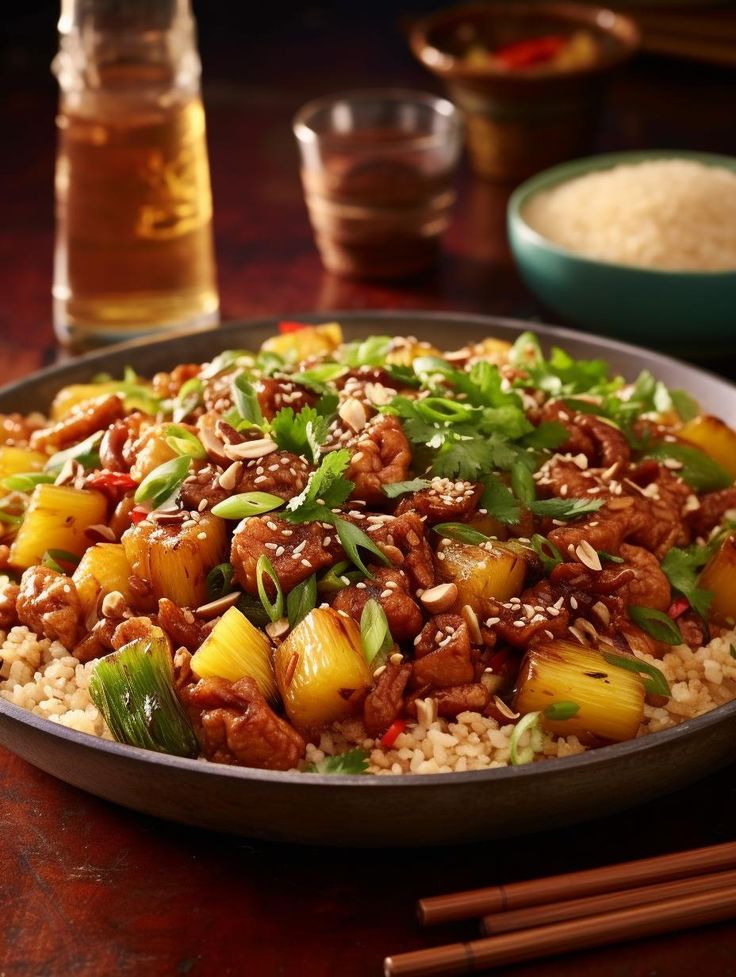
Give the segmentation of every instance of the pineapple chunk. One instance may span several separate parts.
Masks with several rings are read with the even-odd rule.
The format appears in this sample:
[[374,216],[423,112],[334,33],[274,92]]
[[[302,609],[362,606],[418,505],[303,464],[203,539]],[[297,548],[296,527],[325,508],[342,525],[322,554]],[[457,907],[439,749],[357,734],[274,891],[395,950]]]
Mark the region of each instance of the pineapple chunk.
[[508,359],[508,353],[512,347],[510,343],[504,340],[489,337],[476,344],[470,346],[470,363],[479,360],[484,360],[492,364],[498,365],[502,365],[506,363]]
[[141,439],[138,451],[134,462],[130,470],[131,477],[140,483],[154,469],[177,456],[177,454],[165,441],[165,432],[170,424],[150,426]]
[[145,520],[129,528],[121,539],[133,574],[149,582],[156,598],[167,597],[180,606],[197,606],[206,600],[206,576],[211,569],[225,559],[227,548],[225,521],[205,512],[197,523],[154,524],[151,520]]
[[191,660],[191,667],[195,674],[202,678],[220,677],[232,682],[247,676],[254,679],[264,697],[274,703],[279,700],[272,659],[271,645],[264,633],[257,628],[235,607],[230,607],[219,620]]
[[294,331],[271,337],[263,343],[261,349],[266,352],[273,352],[282,357],[289,362],[297,362],[312,356],[332,353],[342,342],[342,331],[339,323],[329,323],[315,326],[308,326]]
[[104,496],[97,492],[50,484],[39,484],[34,489],[26,512],[10,551],[9,562],[13,567],[26,568],[40,563],[46,551],[52,549],[62,549],[80,556],[91,543],[84,532],[89,526],[106,522],[107,502]]
[[48,460],[48,456],[43,453],[25,448],[5,445],[0,448],[0,480],[14,474],[41,471]]
[[702,571],[698,581],[698,586],[710,591],[714,594],[709,616],[717,623],[732,627],[736,624],[736,534],[727,538]]
[[488,544],[491,548],[458,542],[453,540],[443,540],[438,551],[443,558],[438,560],[437,564],[439,580],[455,583],[458,589],[458,605],[469,604],[477,614],[484,614],[487,599],[506,601],[511,597],[519,595],[523,588],[527,564],[523,556],[501,545]]
[[694,445],[718,463],[736,479],[736,431],[720,419],[709,415],[701,415],[688,422],[677,432],[679,437]]
[[421,342],[414,340],[399,339],[394,341],[393,347],[386,357],[386,362],[391,365],[411,367],[415,359],[427,356],[441,357],[443,353],[434,346],[426,342]]
[[129,583],[131,569],[122,544],[101,542],[87,548],[72,576],[80,599],[85,617],[95,611],[100,597],[115,591],[120,592],[128,603],[131,597]]
[[139,407],[143,409],[153,409],[150,404],[155,404],[155,396],[152,385],[137,378],[133,389],[128,381],[113,380],[96,383],[80,384],[72,384],[61,389],[52,402],[50,414],[51,420],[57,422],[67,417],[73,410],[94,400],[110,394],[123,394],[127,410],[132,410]]
[[[514,708],[523,714],[538,710],[542,712],[542,723],[550,732],[560,735],[594,736],[611,741],[621,741],[635,738],[643,717],[645,691],[643,683],[635,673],[607,663],[600,653],[571,642],[555,640],[536,645],[526,653],[519,672]],[[544,710],[555,703],[576,703],[579,709],[571,718],[555,720],[544,717]]]
[[294,725],[303,728],[318,726],[351,716],[358,710],[372,683],[371,673],[363,655],[359,628],[353,620],[330,609],[313,609],[292,631],[277,649],[275,655],[276,678],[288,717]]

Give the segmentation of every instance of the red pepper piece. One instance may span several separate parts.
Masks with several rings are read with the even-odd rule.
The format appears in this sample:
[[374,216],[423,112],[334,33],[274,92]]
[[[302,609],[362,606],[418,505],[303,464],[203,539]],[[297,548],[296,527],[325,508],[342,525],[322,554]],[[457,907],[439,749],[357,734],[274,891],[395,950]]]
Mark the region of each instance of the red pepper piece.
[[405,730],[407,723],[405,719],[397,719],[391,725],[381,739],[381,746],[387,749],[392,747],[401,733]]
[[107,470],[103,470],[87,478],[87,485],[95,489],[101,490],[112,489],[119,489],[128,490],[137,488],[138,484],[129,474]]
[[306,328],[308,324],[294,321],[283,321],[278,323],[278,329],[279,333],[284,334],[292,333]]
[[133,508],[130,512],[130,520],[133,525],[138,524],[146,518],[150,511],[145,505],[140,504],[133,507]]
[[672,603],[667,612],[669,617],[674,620],[675,620],[684,614],[690,607],[689,600],[683,596],[678,598]]
[[521,41],[506,45],[493,52],[495,57],[501,60],[507,68],[513,70],[552,60],[567,43],[566,37],[558,35],[549,35]]

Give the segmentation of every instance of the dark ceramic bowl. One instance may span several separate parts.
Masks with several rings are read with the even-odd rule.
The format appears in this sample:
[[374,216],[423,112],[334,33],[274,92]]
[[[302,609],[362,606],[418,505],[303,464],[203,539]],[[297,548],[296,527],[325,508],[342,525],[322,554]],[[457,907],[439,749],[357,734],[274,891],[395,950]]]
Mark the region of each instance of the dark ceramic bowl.
[[[165,756],[97,738],[68,729],[0,700],[0,743],[43,770],[96,795],[140,811],[183,823],[273,840],[334,845],[395,846],[466,842],[521,834],[615,812],[679,788],[732,761],[736,725],[736,701],[666,731],[572,757],[523,766],[454,774],[385,777],[309,775],[237,768]],[[512,320],[433,313],[351,313],[330,313],[328,318],[340,321],[351,339],[378,333],[412,334],[449,349],[491,335],[512,340],[527,327],[536,330],[544,346],[559,344],[578,357],[604,357],[614,370],[630,377],[646,367],[669,385],[687,389],[714,413],[736,415],[736,389],[722,379],[660,355],[609,340]],[[128,363],[145,375],[184,362],[207,360],[223,348],[256,346],[274,331],[276,319],[115,347],[44,371],[0,391],[0,411],[26,411],[45,406],[62,385],[86,380],[102,370],[119,376]],[[300,317],[306,321],[324,321],[325,315]]]
[[[641,36],[632,19],[602,7],[551,0],[492,0],[447,7],[413,24],[409,37],[411,50],[427,69],[443,80],[453,101],[463,112],[466,125],[466,139],[471,163],[477,175],[504,182],[518,181],[556,163],[584,154],[589,150],[599,116],[604,85],[612,72],[635,53]],[[567,36],[582,30],[592,37],[599,54],[594,62],[558,71],[539,67],[503,72],[494,67],[468,63],[464,57],[471,44],[479,44],[489,50],[522,40],[551,34]]]

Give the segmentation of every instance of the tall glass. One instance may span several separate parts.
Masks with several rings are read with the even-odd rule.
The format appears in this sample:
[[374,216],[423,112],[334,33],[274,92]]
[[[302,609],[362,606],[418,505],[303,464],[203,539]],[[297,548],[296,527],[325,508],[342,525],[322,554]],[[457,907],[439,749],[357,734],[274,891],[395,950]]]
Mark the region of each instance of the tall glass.
[[59,52],[52,66],[60,85],[56,179],[56,239],[53,292],[55,330],[60,341],[79,347],[109,342],[160,329],[215,324],[219,307],[212,235],[212,203],[203,106],[200,95],[200,64],[189,0],[62,0]]

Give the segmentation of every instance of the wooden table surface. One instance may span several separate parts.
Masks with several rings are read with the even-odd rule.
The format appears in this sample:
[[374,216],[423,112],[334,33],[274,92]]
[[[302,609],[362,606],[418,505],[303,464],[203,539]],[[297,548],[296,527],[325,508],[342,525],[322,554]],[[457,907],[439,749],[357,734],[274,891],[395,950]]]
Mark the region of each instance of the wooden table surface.
[[[736,765],[663,800],[592,824],[514,840],[454,848],[370,852],[278,846],[190,830],[127,812],[68,787],[0,749],[0,805],[3,827],[0,849],[1,977],[132,975],[371,977],[380,973],[384,955],[474,934],[471,926],[424,933],[415,924],[414,903],[418,896],[579,868],[732,839],[736,820]],[[411,60],[391,15],[369,21],[366,14],[326,15],[320,6],[284,14],[280,24],[235,15],[231,30],[223,6],[215,3],[201,22],[223,317],[229,319],[312,310],[375,308],[451,309],[542,318],[543,312],[514,273],[502,230],[506,191],[463,175],[457,214],[437,273],[411,285],[388,287],[343,281],[321,272],[303,207],[288,120],[305,98],[357,85],[400,83],[433,89],[433,82]],[[46,69],[53,45],[53,19],[17,26],[17,35],[0,38],[0,74],[5,95],[0,105],[2,218],[0,228],[0,380],[20,376],[57,357],[50,322],[54,87]],[[736,154],[733,108],[734,74],[693,64],[640,59],[612,87],[597,148],[683,147]],[[736,924],[723,925],[498,971],[519,976],[675,977],[696,972],[704,977],[736,974]]]

